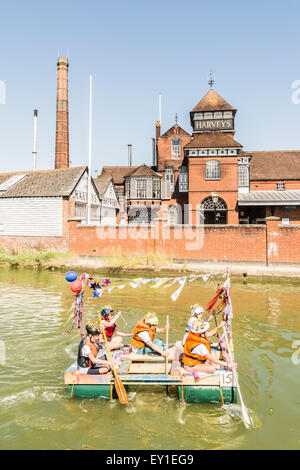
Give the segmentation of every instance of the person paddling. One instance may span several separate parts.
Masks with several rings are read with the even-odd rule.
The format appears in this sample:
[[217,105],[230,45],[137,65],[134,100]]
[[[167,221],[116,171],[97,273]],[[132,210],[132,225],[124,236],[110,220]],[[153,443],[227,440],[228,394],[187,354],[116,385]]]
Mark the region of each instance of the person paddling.
[[98,356],[97,358],[98,350],[97,346],[102,342],[102,337],[101,332],[98,326],[90,322],[90,323],[86,325],[86,329],[87,333],[86,338],[82,339],[79,345],[78,352],[77,362],[80,374],[88,374],[90,375],[105,374],[111,371],[114,363],[106,360],[106,355]]
[[198,321],[197,324],[194,324],[186,339],[184,346],[184,353],[182,359],[183,366],[186,371],[193,372],[195,371],[207,373],[214,373],[219,367],[224,366],[228,368],[236,367],[236,364],[228,363],[220,360],[211,352],[210,337],[216,335],[219,329],[227,323],[223,322],[213,330],[209,331],[209,322]]
[[[103,322],[107,339],[109,343],[110,350],[120,349],[122,345],[122,337],[130,337],[133,335],[130,333],[125,333],[117,330],[116,322],[121,315],[119,310],[114,317],[114,310],[109,304],[102,309],[101,314],[101,318]],[[116,336],[113,337],[114,333]]]
[[133,333],[133,337],[131,343],[132,350],[134,353],[141,354],[153,353],[159,354],[164,357],[169,357],[169,351],[162,349],[164,348],[163,341],[159,339],[154,339],[155,333],[162,333],[166,332],[166,328],[157,328],[158,323],[158,319],[155,313],[148,312],[143,319],[139,321]]
[[202,313],[203,315],[204,311],[203,307],[197,304],[195,304],[195,305],[191,307],[191,311],[190,313],[191,315],[187,323],[185,334],[182,341],[182,345],[184,345],[187,337],[193,326],[194,325],[202,318]]

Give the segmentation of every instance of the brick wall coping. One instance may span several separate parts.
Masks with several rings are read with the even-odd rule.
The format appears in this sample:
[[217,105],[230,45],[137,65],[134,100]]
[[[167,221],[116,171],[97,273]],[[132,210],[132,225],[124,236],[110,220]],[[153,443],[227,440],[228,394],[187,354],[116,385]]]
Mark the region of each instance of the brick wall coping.
[[238,228],[264,228],[267,226],[264,224],[203,224],[199,225],[195,224],[176,224],[172,225],[166,225],[171,228],[173,227],[176,228],[184,227],[182,228],[200,228],[204,229],[209,228]]
[[[218,228],[227,229],[249,229],[254,228],[265,229],[267,225],[263,224],[204,224],[200,225],[194,224],[174,224],[170,225],[165,223],[165,227],[178,229],[185,228],[218,229]],[[144,228],[146,229],[155,227],[155,224],[142,224],[144,225],[136,224],[120,224],[102,225],[95,223],[88,224],[78,224],[77,227],[80,228],[91,228],[95,227],[100,228],[127,228],[125,229],[134,228]],[[76,221],[80,222],[82,218],[69,218],[68,221]],[[293,224],[293,227],[300,227],[300,225]],[[281,227],[281,225],[278,226]],[[283,226],[286,227],[286,225]]]
[[296,228],[298,229],[300,228],[300,224],[279,224],[278,226],[279,228],[290,229]]

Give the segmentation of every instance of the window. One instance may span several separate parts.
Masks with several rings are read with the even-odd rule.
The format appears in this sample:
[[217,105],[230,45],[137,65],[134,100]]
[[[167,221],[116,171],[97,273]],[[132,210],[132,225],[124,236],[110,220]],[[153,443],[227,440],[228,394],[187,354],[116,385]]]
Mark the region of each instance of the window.
[[206,179],[209,180],[215,180],[220,179],[220,165],[219,161],[215,160],[208,160],[206,164]]
[[224,200],[219,197],[218,198],[217,202],[212,201],[214,200],[210,196],[202,201],[201,208],[204,213],[204,224],[227,224],[227,206]]
[[75,217],[81,217],[85,218],[86,216],[87,209],[86,204],[82,204],[82,203],[75,202]]
[[188,171],[187,167],[180,167],[179,170],[179,192],[187,192],[188,190]]
[[171,225],[180,224],[181,222],[181,207],[177,205],[173,205],[168,207],[168,223]]
[[180,159],[181,153],[180,140],[178,139],[176,140],[172,140],[172,159]]
[[165,180],[169,182],[170,182],[170,187],[172,193],[174,190],[174,171],[173,167],[167,167],[165,171]]
[[126,178],[125,183],[125,189],[126,197],[129,198],[130,198],[130,179],[128,178]]
[[239,165],[238,170],[238,186],[241,187],[248,187],[249,185],[249,170],[248,166],[243,165]]
[[137,198],[146,198],[146,179],[137,179]]
[[277,188],[275,189],[280,190],[285,190],[286,188],[285,187],[285,183],[277,183]]
[[153,196],[154,199],[160,199],[160,179],[158,178],[153,178],[152,182]]

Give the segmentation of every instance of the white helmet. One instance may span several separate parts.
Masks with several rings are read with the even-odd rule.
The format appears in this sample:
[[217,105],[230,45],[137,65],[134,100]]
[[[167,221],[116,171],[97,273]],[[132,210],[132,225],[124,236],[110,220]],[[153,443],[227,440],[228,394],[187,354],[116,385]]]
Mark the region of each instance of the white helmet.
[[195,304],[195,305],[191,307],[191,315],[195,316],[196,315],[203,314],[204,312],[204,311],[203,307],[197,304]]

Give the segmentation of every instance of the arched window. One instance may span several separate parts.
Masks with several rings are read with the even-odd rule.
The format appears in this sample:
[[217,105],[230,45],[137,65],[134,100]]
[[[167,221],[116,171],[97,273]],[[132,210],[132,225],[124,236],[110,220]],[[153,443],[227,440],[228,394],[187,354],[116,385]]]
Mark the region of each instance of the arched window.
[[210,160],[206,162],[206,179],[209,180],[216,180],[220,179],[220,162],[217,160]]
[[238,168],[238,186],[241,187],[248,187],[249,185],[249,170],[248,166],[244,165],[239,165]]
[[172,205],[168,207],[168,223],[171,225],[177,224],[181,224],[181,220],[182,216],[181,211],[181,207],[178,205]]
[[204,212],[204,224],[227,224],[227,206],[225,202],[222,198],[218,197],[215,203],[211,196],[203,200],[201,204],[201,207]]

